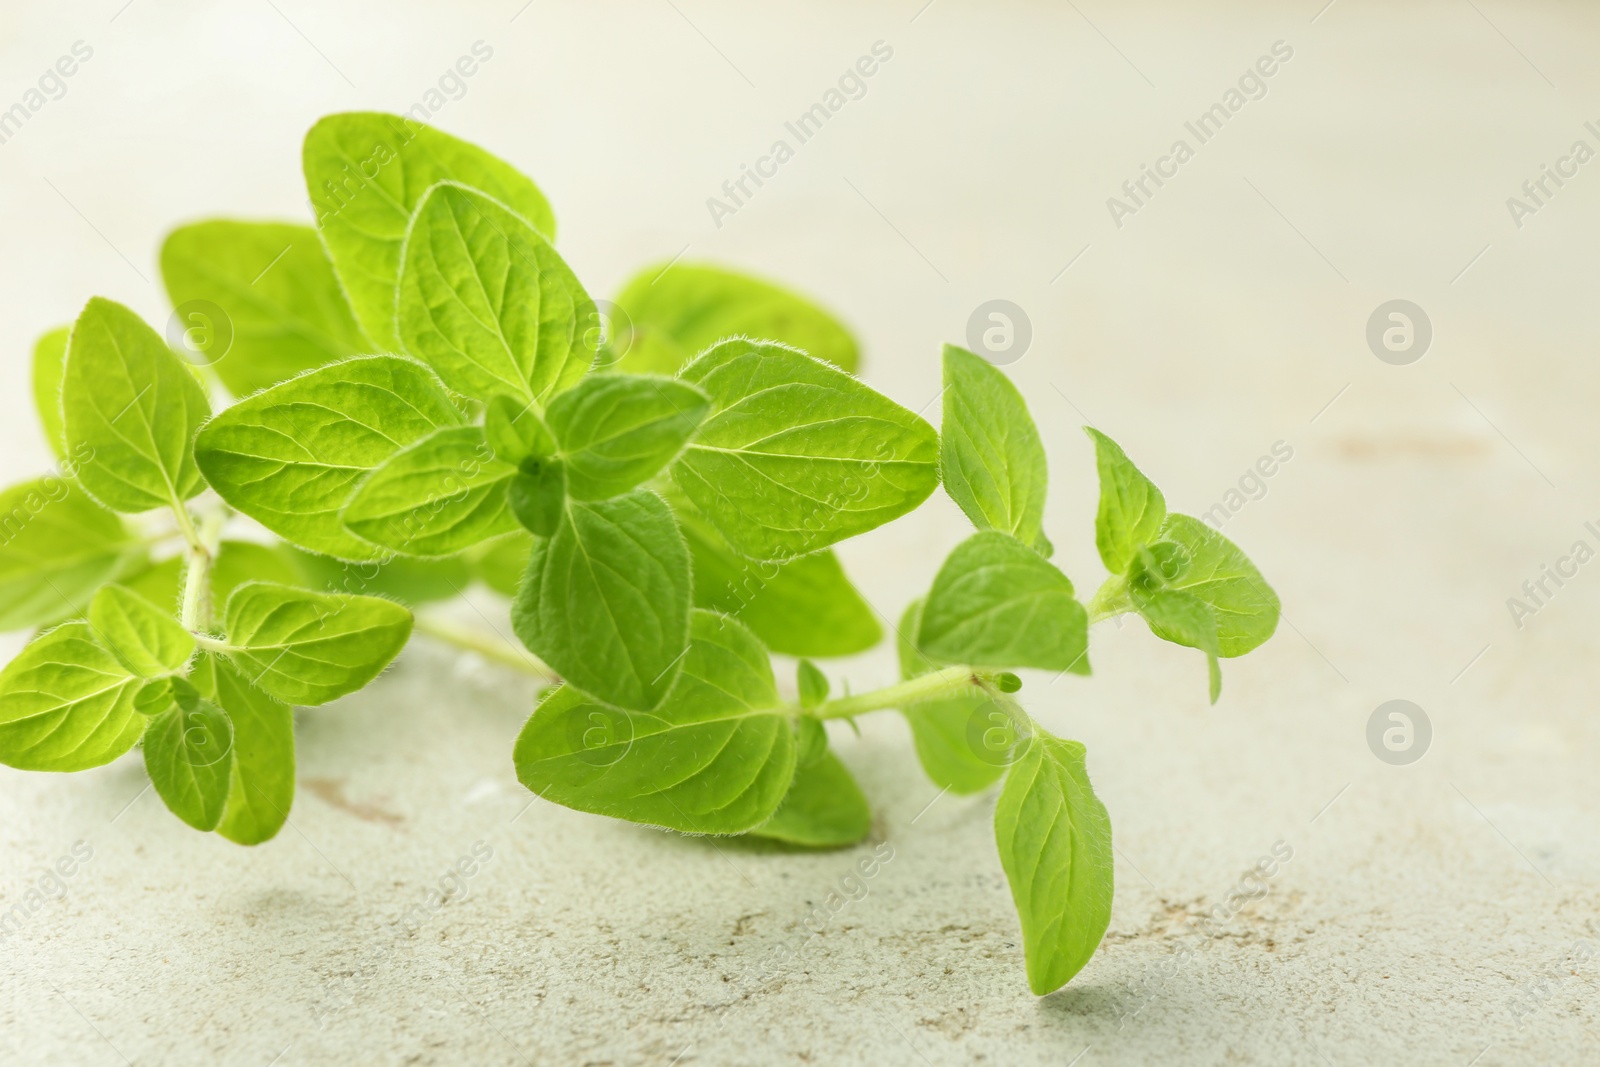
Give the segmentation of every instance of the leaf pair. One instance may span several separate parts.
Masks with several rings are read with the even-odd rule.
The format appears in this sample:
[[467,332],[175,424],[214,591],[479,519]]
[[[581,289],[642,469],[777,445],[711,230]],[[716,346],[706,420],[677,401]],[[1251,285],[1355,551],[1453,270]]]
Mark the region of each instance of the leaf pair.
[[1096,598],[1110,612],[1134,609],[1159,638],[1202,651],[1207,657],[1210,700],[1216,702],[1222,682],[1217,658],[1242,656],[1267,640],[1274,632],[1280,612],[1278,598],[1243,552],[1229,540],[1194,517],[1168,513],[1163,495],[1111,439],[1091,428],[1085,429],[1095,444],[1101,490],[1096,523],[1096,546],[1111,577]]
[[0,763],[31,770],[75,771],[105,764],[126,753],[143,735],[147,768],[158,793],[176,814],[200,830],[219,828],[232,839],[255,843],[276,833],[293,797],[293,736],[288,704],[321,704],[363,687],[388,665],[410,634],[411,616],[404,608],[379,598],[322,594],[267,582],[247,582],[232,592],[225,611],[226,640],[204,639],[208,653],[188,672],[199,642],[164,610],[126,586],[104,585],[90,602],[86,621],[69,622],[36,638],[0,674]]
[[145,766],[153,786],[171,811],[196,830],[214,831],[237,844],[254,845],[273,838],[285,823],[294,798],[295,751],[292,707],[247,680],[235,664],[220,656],[202,652],[187,680],[176,677],[146,683],[135,704],[150,719],[143,738]]
[[[490,240],[503,212],[513,214],[517,224],[505,227],[509,238],[529,227],[544,240],[555,233],[547,200],[528,179],[485,150],[400,116],[375,113],[347,113],[324,117],[307,135],[303,151],[304,176],[320,229],[282,223],[211,220],[178,228],[165,240],[160,257],[163,280],[185,333],[184,344],[210,365],[231,391],[239,397],[352,355],[402,350],[396,299],[407,240],[418,208],[442,182],[460,183],[483,194],[484,213],[466,215],[465,225]],[[446,194],[429,207],[422,232],[444,231],[434,266],[449,269],[451,208],[474,212],[473,204]],[[428,241],[418,242],[418,260],[426,259]],[[440,280],[437,268],[428,275],[429,284]]]
[[1087,616],[1068,578],[1045,558],[1051,549],[1041,529],[1048,475],[1042,443],[1021,396],[1003,372],[978,355],[947,345],[944,351],[944,418],[941,452],[945,489],[980,530],[951,553],[935,578],[911,641],[927,656],[938,662],[1001,668],[1027,667],[1087,674]]
[[[1088,962],[1109,924],[1113,883],[1111,828],[1104,806],[1095,795],[1087,775],[1083,745],[1059,739],[1042,730],[1005,694],[975,689],[970,693],[914,703],[901,709],[911,726],[918,758],[932,782],[957,794],[978,793],[1005,775],[995,815],[995,839],[1022,926],[1030,987],[1041,996],[1062,986]],[[916,678],[940,666],[904,635],[917,633],[922,604],[914,601],[902,621],[900,649],[902,677]]]
[[[779,345],[735,340],[716,345],[684,369],[678,381],[697,385],[709,402],[709,412],[669,470],[676,490],[693,505],[685,521],[706,523],[738,554],[764,560],[811,552],[898,516],[919,504],[936,484],[933,432],[919,419],[835,368]],[[618,707],[642,711],[655,707],[671,689],[684,650],[693,595],[688,547],[667,503],[647,489],[593,504],[571,499],[552,536],[537,540],[513,615],[515,630],[530,649],[582,689]],[[702,535],[700,545],[714,551],[714,539]]]
[[646,377],[593,376],[554,398],[543,418],[533,404],[500,394],[489,401],[483,426],[442,427],[391,455],[360,483],[341,513],[344,524],[354,535],[400,554],[435,557],[454,554],[521,525],[544,537],[556,532],[566,500],[599,501],[621,496],[656,475],[676,455],[705,414],[707,403],[700,391],[672,380]]

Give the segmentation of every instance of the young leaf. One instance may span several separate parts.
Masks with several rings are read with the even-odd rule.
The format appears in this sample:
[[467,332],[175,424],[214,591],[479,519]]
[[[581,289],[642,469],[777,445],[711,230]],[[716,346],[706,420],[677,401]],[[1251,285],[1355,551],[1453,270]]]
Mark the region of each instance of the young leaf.
[[134,699],[144,680],[129,672],[111,653],[97,643],[87,622],[69,622],[36,638],[0,672],[0,763],[26,770],[77,771],[109,763],[132,748],[146,727],[146,719],[134,709]]
[[1118,445],[1099,431],[1085,426],[1085,431],[1095,444],[1100,487],[1100,495],[1096,524],[1096,545],[1103,562],[1112,575],[1125,575],[1139,546],[1156,541],[1167,514],[1165,500],[1161,493],[1133,464]]
[[[252,222],[218,219],[181,226],[170,233],[161,248],[160,269],[172,305],[192,317],[183,325],[194,332],[195,347],[232,393],[243,396],[329,362],[373,350],[356,321],[314,228],[275,222]],[[222,312],[224,322],[207,321],[209,309],[198,310],[185,305],[206,301]]]
[[373,680],[403,647],[411,632],[412,615],[405,607],[377,597],[319,593],[265,582],[251,582],[237,588],[229,599],[224,613],[229,656],[246,679],[275,697],[292,704],[317,705],[358,690]]
[[292,709],[251,684],[230,664],[219,656],[203,655],[193,677],[202,694],[225,711],[233,727],[233,755],[227,797],[217,833],[238,844],[253,845],[271,839],[283,826],[293,802],[295,783],[295,751]]
[[386,554],[380,548],[351,534],[339,517],[357,482],[398,450],[442,427],[460,425],[464,420],[435,376],[419,363],[392,355],[349,359],[291,379],[229,407],[206,424],[195,441],[196,459],[207,480],[225,500],[286,540],[305,549],[345,559],[370,561]]
[[61,398],[64,370],[70,327],[62,326],[45,333],[36,340],[32,356],[32,386],[35,405],[47,443],[58,458],[65,458],[66,452],[61,409]]
[[1087,612],[1074,597],[1072,583],[1057,568],[1009,535],[989,530],[973,536],[952,551],[938,573],[926,601],[917,644],[928,656],[940,662],[1004,668],[1027,667],[1087,674]]
[[451,389],[485,401],[499,393],[538,403],[574,384],[590,368],[595,354],[577,328],[579,311],[591,302],[566,264],[530,224],[484,193],[450,183],[430,188],[418,206],[406,235],[399,285],[397,327],[404,350],[430,364]]
[[395,326],[396,288],[400,273],[402,242],[417,203],[434,184],[450,179],[481,190],[524,218],[549,241],[555,238],[555,223],[546,200],[534,184],[503,161],[477,147],[401,116],[368,111],[324,116],[306,135],[302,156],[307,187],[321,233],[363,330],[381,350],[398,350],[400,341]]
[[553,399],[545,416],[566,461],[567,492],[577,500],[598,500],[619,496],[654,477],[676,457],[709,411],[709,400],[699,388],[675,380],[651,376],[594,375]]
[[493,456],[481,426],[442,427],[390,456],[360,483],[341,514],[345,524],[357,537],[405,555],[435,557],[452,555],[472,545],[515,529],[516,521],[507,505],[506,489],[517,469]]
[[89,301],[71,330],[61,395],[66,448],[73,456],[86,447],[93,457],[77,466],[76,477],[85,490],[106,506],[125,513],[178,505],[206,488],[191,448],[196,430],[211,412],[204,391],[191,370],[168,347],[164,339],[127,307],[97,296]]
[[155,678],[180,673],[195,650],[195,639],[173,616],[130,589],[119,585],[106,585],[95,595],[89,607],[88,620],[97,641],[112,652],[129,671],[146,678]]
[[177,706],[179,686],[189,686],[185,680],[174,676],[165,676],[145,681],[139,688],[134,698],[134,709],[141,715],[154,718]]
[[1280,613],[1279,598],[1240,549],[1217,531],[1192,516],[1178,514],[1170,515],[1160,531],[1161,538],[1181,545],[1187,554],[1187,565],[1176,578],[1166,583],[1169,588],[1192,594],[1208,605],[1215,616],[1219,655],[1225,659],[1241,656],[1265,642],[1274,633]]
[[488,444],[497,459],[515,466],[527,458],[544,459],[555,455],[559,449],[554,435],[533,404],[503,394],[492,397],[485,407],[485,433]]
[[695,605],[739,618],[774,652],[796,656],[827,657],[850,655],[874,647],[882,638],[882,629],[873,610],[851,583],[833,550],[827,550],[781,562],[748,560],[731,550],[719,532],[685,504],[674,509],[691,551]]
[[172,812],[195,829],[211,832],[220,822],[228,795],[233,763],[233,727],[227,715],[217,705],[201,698],[185,683],[190,695],[154,718],[146,731],[143,744],[145,766],[155,790]]
[[623,354],[620,366],[625,371],[672,374],[713,343],[735,336],[782,342],[852,373],[858,368],[858,348],[853,336],[832,316],[813,303],[772,283],[744,274],[699,264],[655,265],[637,274],[624,288],[615,301],[622,311],[613,348]]
[[527,647],[570,682],[607,703],[639,712],[655,708],[671,687],[689,638],[690,574],[687,548],[667,505],[651,491],[640,490],[625,496],[597,503],[571,502],[552,538],[537,540],[512,613],[513,628]]
[[[901,709],[911,728],[916,752],[926,774],[934,784],[960,795],[977,793],[991,786],[1005,772],[1005,760],[993,758],[989,750],[973,745],[974,724],[991,700],[982,693],[921,702]],[[902,680],[910,680],[940,667],[915,647],[914,638],[921,626],[923,601],[919,599],[909,605],[899,624],[897,643]]]
[[507,497],[510,511],[524,528],[540,537],[551,537],[556,531],[564,517],[567,495],[567,465],[559,458],[530,458],[524,460],[508,484]]
[[711,399],[713,412],[671,470],[675,483],[738,553],[754,559],[781,559],[810,553],[895,519],[917,507],[938,484],[937,436],[926,422],[838,369],[780,345],[733,340],[716,345],[684,369],[679,377],[704,389]]
[[651,714],[632,714],[596,701],[570,683],[557,689],[539,705],[517,739],[514,755],[519,781],[544,798],[582,811],[699,834],[732,834],[750,830],[771,818],[788,789],[795,767],[795,739],[778,696],[766,651],[748,630],[735,621],[696,610],[688,650],[671,692]]
[[139,544],[120,517],[96,503],[71,482],[49,476],[0,491],[0,631],[48,625],[81,612],[96,589],[129,567],[139,554]]
[[796,768],[788,793],[770,820],[751,831],[751,835],[808,847],[823,848],[845,847],[863,839],[871,829],[871,812],[866,798],[849,772],[832,752],[823,751],[811,764]]
[[1080,971],[1094,953],[1109,923],[1113,892],[1113,860],[1111,826],[1104,806],[1093,793],[1085,767],[1085,751],[1082,745],[1037,731],[1031,744],[1010,769],[995,811],[995,839],[1022,926],[1029,984],[1034,994],[1043,995],[1058,989]]
[[944,346],[943,424],[941,430],[941,466],[944,487],[977,528],[1002,531],[1041,551],[1041,526],[1048,482],[1045,450],[1022,396],[1004,372],[984,358],[955,346]]
[[830,684],[827,676],[808,659],[801,659],[797,666],[797,683],[800,706],[807,708],[816,708],[826,701],[830,690]]

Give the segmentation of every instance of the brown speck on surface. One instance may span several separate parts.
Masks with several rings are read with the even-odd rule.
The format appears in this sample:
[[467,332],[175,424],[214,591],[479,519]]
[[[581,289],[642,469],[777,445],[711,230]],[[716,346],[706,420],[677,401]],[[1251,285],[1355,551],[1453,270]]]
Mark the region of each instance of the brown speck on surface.
[[326,803],[363,821],[398,826],[405,821],[403,816],[371,804],[350,800],[345,794],[346,780],[337,778],[305,778],[299,783]]

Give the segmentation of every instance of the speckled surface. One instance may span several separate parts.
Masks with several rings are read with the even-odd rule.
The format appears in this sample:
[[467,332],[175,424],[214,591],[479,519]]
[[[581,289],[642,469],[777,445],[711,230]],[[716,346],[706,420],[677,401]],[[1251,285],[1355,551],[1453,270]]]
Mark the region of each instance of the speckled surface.
[[[1120,440],[1181,511],[1207,512],[1280,440],[1294,455],[1225,524],[1280,590],[1286,622],[1261,652],[1226,665],[1223,701],[1208,708],[1199,657],[1155,641],[1136,623],[1095,632],[1093,679],[1029,677],[1021,696],[1050,728],[1081,740],[1116,829],[1118,901],[1102,951],[1066,990],[1032,998],[990,829],[993,798],[942,798],[918,773],[903,723],[883,715],[834,740],[878,808],[873,839],[854,851],[805,855],[665,835],[532,801],[513,780],[509,746],[532,701],[528,682],[420,641],[369,691],[300,717],[300,792],[285,832],[250,851],[187,830],[160,808],[136,756],[76,777],[0,772],[0,913],[21,906],[27,919],[0,943],[0,1060],[52,1064],[879,1064],[1583,1064],[1596,1062],[1600,886],[1593,649],[1600,576],[1584,566],[1517,628],[1505,603],[1599,521],[1594,232],[1600,220],[1600,175],[1583,166],[1517,227],[1505,201],[1591,134],[1600,12],[1579,4],[1231,4],[1204,16],[1184,5],[894,3],[749,6],[690,0],[628,4],[177,4],[8,5],[0,18],[0,108],[80,39],[95,55],[0,151],[6,254],[0,258],[0,456],[13,480],[47,463],[23,386],[30,340],[101,292],[163,321],[154,252],[171,223],[211,215],[303,218],[298,137],[320,113],[357,107],[409,108],[479,39],[495,53],[436,120],[529,171],[558,208],[562,250],[595,294],[612,293],[636,266],[685,252],[779,275],[831,304],[860,331],[869,381],[915,409],[935,399],[938,343],[962,338],[973,307],[1002,296],[1029,312],[1033,345],[1010,369],[1036,410],[1053,464],[1047,530],[1080,590],[1094,587],[1092,455],[1076,426],[1089,419]],[[846,564],[884,615],[896,618],[965,529],[943,500],[844,549]],[[865,91],[719,228],[704,203],[880,39],[894,51]],[[1119,228],[1106,205],[1279,40],[1293,58]],[[1395,297],[1416,301],[1433,322],[1432,348],[1410,367],[1380,363],[1363,338],[1373,308]],[[1368,716],[1393,697],[1424,707],[1434,739],[1419,763],[1391,767],[1367,748]],[[872,849],[893,856],[825,923],[813,911]],[[883,650],[830,668],[858,690],[893,679]],[[504,626],[504,606],[484,595],[458,619]],[[1242,881],[1276,847],[1271,876]]]

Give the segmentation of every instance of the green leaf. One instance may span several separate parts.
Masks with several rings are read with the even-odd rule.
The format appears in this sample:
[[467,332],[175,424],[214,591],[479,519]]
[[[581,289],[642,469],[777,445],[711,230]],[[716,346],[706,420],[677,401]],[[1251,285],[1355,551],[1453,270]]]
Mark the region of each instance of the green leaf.
[[516,529],[516,521],[507,504],[506,489],[517,469],[495,457],[479,426],[450,426],[435,431],[390,456],[359,484],[342,513],[344,523],[357,537],[405,555],[429,557],[449,556],[480,542]]
[[139,554],[139,544],[120,517],[96,503],[72,483],[52,475],[0,491],[0,631],[48,625],[81,612],[96,589],[128,568]]
[[335,360],[374,350],[357,323],[315,229],[286,223],[216,219],[181,226],[170,233],[161,248],[160,268],[167,295],[184,320],[187,347],[196,348],[195,359],[206,361],[235,396],[242,396]]
[[76,477],[85,490],[110,509],[127,512],[140,512],[171,505],[175,507],[206,488],[193,455],[193,435],[210,413],[205,393],[192,372],[168,347],[164,339],[128,308],[104,298],[92,297],[72,328],[62,384],[62,405],[66,450],[75,457],[85,448],[91,452],[76,468]]
[[181,673],[195,650],[195,639],[172,615],[130,589],[119,585],[106,585],[94,597],[88,609],[88,620],[97,641],[112,652],[129,671],[146,678],[154,678]]
[[234,738],[232,724],[226,713],[209,701],[202,699],[185,683],[190,694],[151,721],[143,740],[144,763],[152,783],[170,811],[196,830],[210,831],[216,828],[223,815],[232,774]]
[[354,112],[324,116],[306,135],[302,156],[307,188],[321,234],[364,331],[380,349],[395,350],[400,346],[395,324],[395,302],[403,239],[418,201],[436,183],[450,179],[483,191],[525,218],[548,240],[554,240],[555,224],[548,203],[535,185],[512,167],[484,150],[402,116],[372,112]]
[[157,606],[164,607],[175,614],[181,610],[181,596],[185,557],[180,554],[138,566],[117,578],[121,584]]
[[87,622],[69,622],[36,638],[0,672],[0,763],[26,770],[77,771],[109,763],[132,748],[146,727],[146,719],[134,709],[134,700],[143,680],[132,674],[111,653],[97,643]]
[[351,534],[339,517],[357,482],[398,450],[442,427],[460,425],[464,420],[435,376],[419,363],[393,355],[351,359],[313,371],[256,394],[226,409],[205,425],[196,441],[196,458],[207,480],[228,503],[291,543],[315,552],[353,560],[373,560],[385,554],[382,549]]
[[337,592],[386,597],[414,607],[428,602],[451,599],[464,592],[472,580],[473,572],[466,558],[461,556],[435,560],[395,557],[382,563],[372,562],[349,563],[290,548],[302,575],[300,579],[271,579],[325,592]]
[[233,726],[233,756],[227,798],[217,833],[238,844],[253,845],[272,839],[285,823],[293,802],[295,786],[295,750],[292,709],[251,684],[221,657],[204,655],[193,677],[203,695],[224,709]]
[[598,500],[618,496],[649,480],[675,459],[708,413],[710,402],[701,389],[675,380],[652,376],[592,375],[554,399],[545,415],[566,463],[567,492],[577,500]]
[[1208,667],[1209,699],[1214,704],[1220,695],[1221,679],[1218,661],[1219,649],[1216,617],[1206,603],[1192,594],[1169,588],[1144,588],[1136,584],[1130,588],[1130,596],[1138,612],[1156,636],[1174,643],[1201,650],[1206,655]]
[[62,326],[45,333],[36,340],[32,356],[32,385],[35,407],[47,442],[57,458],[65,458],[66,452],[61,406],[61,396],[70,326]]
[[683,370],[680,377],[706,390],[714,410],[671,471],[675,483],[739,554],[758,559],[783,559],[816,551],[897,518],[918,506],[938,486],[938,439],[932,428],[923,420],[836,368],[779,345],[733,340],[714,346]]
[[514,597],[525,573],[534,542],[531,534],[523,529],[477,547],[476,551],[467,553],[468,565],[472,576],[482,581],[492,590],[504,596]]
[[808,659],[801,659],[797,665],[797,683],[800,706],[807,708],[816,708],[828,699],[830,688],[828,677]]
[[944,488],[977,528],[1007,532],[1031,547],[1041,548],[1042,517],[1048,484],[1046,455],[1040,437],[1020,392],[1003,371],[978,355],[949,344],[944,347],[943,424],[941,428],[941,465]]
[[807,299],[753,276],[701,264],[672,263],[652,266],[636,275],[616,298],[620,309],[613,349],[622,354],[620,368],[627,371],[672,374],[713,343],[735,336],[781,342],[853,373],[858,367],[858,349],[854,337],[831,315]]
[[1161,493],[1133,464],[1118,445],[1099,431],[1085,426],[1085,431],[1095,443],[1100,492],[1096,523],[1096,545],[1104,565],[1112,575],[1125,575],[1139,546],[1156,540],[1167,515],[1165,500]]
[[829,848],[846,846],[862,840],[871,829],[871,813],[867,800],[848,770],[832,752],[824,751],[810,765],[796,768],[789,790],[771,819],[752,831],[752,835],[808,847]]
[[373,680],[402,649],[411,632],[412,615],[405,607],[377,597],[321,593],[264,582],[250,582],[236,589],[226,604],[225,621],[229,655],[244,677],[276,698],[296,705],[318,705],[358,690]]
[[977,533],[955,549],[938,572],[926,602],[917,644],[929,656],[944,663],[1006,668],[1027,667],[1087,674],[1087,612],[1074,597],[1072,583],[1059,570],[1010,535],[990,531]]
[[832,549],[782,562],[749,560],[732,551],[716,529],[686,506],[674,509],[691,551],[695,605],[739,618],[774,652],[796,656],[829,657],[855,654],[875,646],[884,636],[874,611],[853,586]]
[[514,755],[519,781],[544,798],[582,811],[699,834],[732,834],[751,830],[770,819],[787,792],[795,765],[795,745],[788,712],[779,701],[767,653],[752,633],[735,621],[696,610],[688,650],[671,692],[652,713],[629,713],[594,700],[570,683],[557,689],[539,705],[517,739]]
[[459,393],[486,400],[500,393],[541,402],[576,383],[594,362],[594,353],[577,327],[580,311],[592,303],[567,265],[530,224],[493,199],[473,189],[445,183],[430,189],[420,202],[406,235],[396,318],[403,349],[431,365],[446,384]]
[[[988,788],[1004,773],[1006,760],[994,757],[988,749],[974,746],[971,739],[978,721],[980,731],[987,726],[980,720],[991,701],[987,696],[974,694],[920,702],[901,710],[910,725],[918,758],[926,774],[934,784],[960,795],[972,794]],[[923,601],[919,599],[909,605],[899,624],[897,643],[902,680],[909,680],[941,667],[917,649],[913,641],[921,626]]]
[[183,679],[171,676],[166,676],[145,681],[138,690],[134,699],[134,708],[139,714],[149,717],[156,717],[177,706],[179,687],[190,685]]
[[550,537],[555,533],[563,518],[567,497],[567,465],[559,458],[530,458],[524,460],[507,487],[508,507],[518,522],[529,531],[541,537]]
[[809,715],[799,715],[791,718],[791,725],[795,732],[796,764],[797,769],[808,767],[822,757],[828,748],[828,735],[821,720]]
[[688,551],[667,504],[650,490],[640,490],[626,496],[595,503],[571,502],[553,537],[537,541],[512,612],[513,628],[527,647],[570,682],[604,702],[643,712],[658,705],[671,687],[688,641],[691,586]]
[[230,540],[221,542],[211,569],[211,589],[213,605],[224,605],[237,587],[250,581],[264,581],[290,585],[308,585],[306,576],[295,560],[294,550],[282,544],[266,545],[247,541]]
[[1279,598],[1240,549],[1220,533],[1192,516],[1178,514],[1170,515],[1160,531],[1161,538],[1180,544],[1187,553],[1187,566],[1177,578],[1167,583],[1169,588],[1193,594],[1209,606],[1216,619],[1219,655],[1225,659],[1240,656],[1263,644],[1274,633],[1280,614]]
[[1009,771],[995,811],[995,839],[1022,926],[1029,984],[1034,994],[1043,995],[1062,987],[1088,963],[1109,924],[1113,894],[1113,858],[1111,825],[1104,806],[1094,794],[1086,771],[1084,746],[1037,731],[1031,744]]
[[515,466],[529,458],[544,459],[555,455],[559,448],[551,431],[532,403],[501,394],[491,398],[485,408],[485,433],[487,441],[497,459]]

